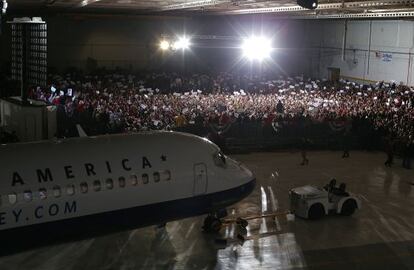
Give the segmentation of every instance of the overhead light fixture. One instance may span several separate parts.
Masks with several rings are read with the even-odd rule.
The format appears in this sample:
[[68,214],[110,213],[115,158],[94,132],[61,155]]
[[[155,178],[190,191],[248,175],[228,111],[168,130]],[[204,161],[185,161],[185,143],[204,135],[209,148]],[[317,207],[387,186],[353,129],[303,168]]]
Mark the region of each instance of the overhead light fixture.
[[250,60],[256,60],[261,61],[265,59],[270,57],[270,52],[271,54],[272,48],[271,39],[262,36],[256,37],[257,36],[253,36],[248,38],[244,39],[242,46],[243,54],[244,57],[249,59]]
[[162,40],[159,45],[160,49],[164,51],[169,49],[170,48],[170,44],[169,41],[166,40]]
[[189,38],[184,36],[185,37],[181,37],[176,41],[174,42],[172,47],[174,50],[178,50],[180,49],[184,50],[189,48],[190,46],[190,40]]
[[173,4],[162,7],[161,10],[175,10],[180,9],[197,8],[211,6],[227,3],[231,3],[231,0],[196,0],[194,1],[183,1],[183,3]]
[[7,0],[0,0],[1,2],[1,12],[2,14],[6,14],[6,13],[8,6]]
[[316,9],[318,6],[318,0],[297,0],[297,4],[302,7],[308,9]]
[[77,6],[78,7],[84,7],[88,5],[92,4],[96,2],[100,1],[102,0],[84,0],[80,2]]

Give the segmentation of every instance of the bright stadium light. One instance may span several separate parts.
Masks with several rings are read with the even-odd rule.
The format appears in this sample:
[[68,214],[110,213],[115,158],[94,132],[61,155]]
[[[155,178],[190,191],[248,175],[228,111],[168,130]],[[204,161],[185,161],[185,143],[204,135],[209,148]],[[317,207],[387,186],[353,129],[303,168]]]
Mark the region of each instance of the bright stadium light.
[[170,47],[170,43],[166,40],[162,40],[159,45],[160,49],[164,51],[169,49]]
[[253,37],[246,38],[243,42],[242,47],[241,47],[243,51],[243,56],[249,59],[250,60],[256,60],[261,61],[269,57],[272,50],[271,40],[267,38],[260,36],[261,37],[251,36]]
[[190,39],[184,36],[185,37],[181,37],[176,41],[175,41],[173,45],[173,49],[177,50],[181,49],[184,50],[189,48],[190,46]]
[[8,6],[7,0],[0,0],[1,1],[0,5],[1,3],[1,14],[6,14],[6,13]]

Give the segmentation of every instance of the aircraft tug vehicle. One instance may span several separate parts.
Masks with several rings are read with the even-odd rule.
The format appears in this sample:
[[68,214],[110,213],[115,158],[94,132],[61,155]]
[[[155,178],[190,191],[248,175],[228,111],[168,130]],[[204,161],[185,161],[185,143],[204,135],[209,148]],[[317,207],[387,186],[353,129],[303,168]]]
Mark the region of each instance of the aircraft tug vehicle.
[[132,134],[125,134],[75,138],[60,140],[0,145],[0,237],[5,244],[0,249],[0,254],[10,253],[35,246],[64,241],[85,238],[106,233],[158,224],[193,216],[207,214],[215,216],[220,210],[241,200],[250,194],[255,186],[255,178],[252,172],[242,164],[224,155],[216,145],[204,138],[184,133],[155,131]]
[[361,203],[357,196],[346,191],[346,185],[342,182],[339,187],[336,187],[336,180],[332,179],[329,184],[322,188],[309,185],[304,186],[291,189],[289,193],[290,201],[290,209],[292,213],[299,217],[307,219],[319,219],[332,212],[346,216],[352,215],[355,211],[361,207]]

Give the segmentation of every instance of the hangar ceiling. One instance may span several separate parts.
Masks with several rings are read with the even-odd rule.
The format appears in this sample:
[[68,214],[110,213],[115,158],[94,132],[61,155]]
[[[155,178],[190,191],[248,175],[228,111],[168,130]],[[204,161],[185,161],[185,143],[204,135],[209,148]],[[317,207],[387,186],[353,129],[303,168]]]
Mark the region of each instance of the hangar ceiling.
[[381,18],[414,17],[414,0],[382,0],[378,1],[326,0],[319,0],[319,7],[315,10],[309,10],[302,8],[297,5],[295,0],[280,0],[276,1],[260,0],[166,0],[35,0],[9,0],[9,8],[13,10],[31,10],[35,9],[45,11],[78,12],[109,12],[142,14],[163,15],[179,14],[180,15],[200,15],[204,14],[213,15],[228,15],[247,14],[272,13],[281,18],[303,18],[307,19],[340,18]]

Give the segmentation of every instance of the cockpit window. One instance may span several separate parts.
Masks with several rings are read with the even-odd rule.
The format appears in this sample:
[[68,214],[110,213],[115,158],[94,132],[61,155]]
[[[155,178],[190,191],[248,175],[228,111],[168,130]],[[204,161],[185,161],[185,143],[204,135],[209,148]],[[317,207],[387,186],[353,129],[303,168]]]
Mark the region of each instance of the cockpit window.
[[222,167],[226,167],[226,159],[225,155],[221,152],[216,152],[214,155],[214,161],[217,166]]

